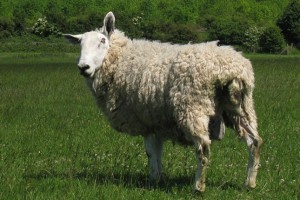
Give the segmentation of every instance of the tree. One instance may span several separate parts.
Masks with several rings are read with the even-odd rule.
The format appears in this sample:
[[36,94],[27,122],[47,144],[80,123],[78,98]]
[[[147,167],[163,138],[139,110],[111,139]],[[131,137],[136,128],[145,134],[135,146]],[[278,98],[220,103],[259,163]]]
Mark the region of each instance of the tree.
[[277,25],[281,28],[282,32],[285,37],[285,38],[289,44],[293,44],[300,45],[300,4],[299,0],[293,0],[287,7],[284,11],[282,16],[281,17],[277,22]]
[[262,52],[267,53],[279,53],[283,50],[284,42],[284,38],[280,30],[277,26],[273,26],[266,29],[265,30],[261,36],[259,42],[260,47]]
[[243,47],[244,47],[246,51],[254,53],[258,51],[260,47],[259,46],[259,41],[263,33],[263,28],[259,28],[255,26],[251,26],[253,27],[248,28],[245,32],[243,43]]

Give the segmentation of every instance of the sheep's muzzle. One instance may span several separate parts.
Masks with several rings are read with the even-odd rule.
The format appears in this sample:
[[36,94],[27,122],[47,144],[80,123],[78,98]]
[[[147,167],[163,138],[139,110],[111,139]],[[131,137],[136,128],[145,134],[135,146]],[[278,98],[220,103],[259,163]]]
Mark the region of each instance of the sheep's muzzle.
[[85,77],[88,77],[90,75],[85,71],[91,67],[87,65],[86,66],[80,67],[78,67],[81,75]]

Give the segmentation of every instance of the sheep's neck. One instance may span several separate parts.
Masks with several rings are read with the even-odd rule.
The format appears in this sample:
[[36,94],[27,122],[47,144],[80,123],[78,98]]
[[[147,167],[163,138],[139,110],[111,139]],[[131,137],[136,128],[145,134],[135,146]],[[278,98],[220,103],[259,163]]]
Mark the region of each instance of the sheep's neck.
[[121,42],[117,40],[113,40],[111,41],[111,45],[108,51],[107,55],[104,59],[102,66],[97,70],[95,74],[94,79],[92,82],[92,88],[96,95],[104,95],[107,91],[109,86],[112,82],[114,78],[114,76],[118,61],[122,53],[124,48],[127,44],[128,40],[122,38]]

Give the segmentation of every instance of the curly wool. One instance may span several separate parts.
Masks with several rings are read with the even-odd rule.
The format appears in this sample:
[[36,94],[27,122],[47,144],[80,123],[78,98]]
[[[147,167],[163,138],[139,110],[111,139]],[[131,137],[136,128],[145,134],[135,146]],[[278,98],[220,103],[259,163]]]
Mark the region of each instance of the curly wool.
[[104,112],[112,126],[117,130],[133,135],[159,134],[161,137],[183,142],[192,142],[194,136],[198,136],[210,144],[208,125],[210,117],[218,114],[218,108],[222,103],[217,101],[217,89],[225,87],[232,80],[237,79],[244,84],[245,96],[242,106],[252,127],[256,128],[256,118],[253,106],[252,94],[254,86],[254,76],[251,63],[231,47],[227,46],[217,46],[217,42],[211,42],[200,44],[174,45],[154,41],[140,40],[131,40],[118,30],[111,37],[109,52],[103,64],[96,73],[92,85],[98,104]]

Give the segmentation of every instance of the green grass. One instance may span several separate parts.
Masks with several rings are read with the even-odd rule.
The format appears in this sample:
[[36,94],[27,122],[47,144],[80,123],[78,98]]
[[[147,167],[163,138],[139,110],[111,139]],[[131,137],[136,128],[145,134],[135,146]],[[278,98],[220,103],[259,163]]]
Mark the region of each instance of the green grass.
[[228,129],[224,141],[213,143],[211,164],[208,170],[207,190],[203,195],[193,194],[193,181],[196,164],[193,148],[186,148],[166,142],[164,154],[164,166],[167,177],[164,183],[152,185],[148,179],[147,159],[144,150],[143,139],[139,137],[131,137],[117,133],[110,128],[103,116],[96,106],[93,98],[76,68],[76,54],[64,54],[1,53],[0,58],[0,199],[284,199],[300,199],[300,148],[299,130],[300,56],[283,56],[249,55],[254,65],[256,76],[255,100],[260,133],[264,140],[257,188],[249,191],[243,187],[247,158],[246,145],[238,140],[234,133]]

